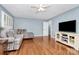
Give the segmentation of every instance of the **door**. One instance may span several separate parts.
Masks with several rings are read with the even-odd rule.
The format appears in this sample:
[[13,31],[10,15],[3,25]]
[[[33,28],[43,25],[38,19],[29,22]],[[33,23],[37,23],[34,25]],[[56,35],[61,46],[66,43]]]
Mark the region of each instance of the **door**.
[[48,22],[43,22],[43,36],[48,36],[49,31],[48,30]]

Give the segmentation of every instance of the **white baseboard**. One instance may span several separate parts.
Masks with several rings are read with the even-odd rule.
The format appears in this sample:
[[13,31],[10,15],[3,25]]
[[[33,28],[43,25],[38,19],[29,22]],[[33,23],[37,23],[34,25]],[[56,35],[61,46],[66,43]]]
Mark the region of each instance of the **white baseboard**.
[[[45,36],[46,37],[48,35],[34,35],[34,37],[40,37]],[[52,35],[51,38],[55,38],[56,37]]]

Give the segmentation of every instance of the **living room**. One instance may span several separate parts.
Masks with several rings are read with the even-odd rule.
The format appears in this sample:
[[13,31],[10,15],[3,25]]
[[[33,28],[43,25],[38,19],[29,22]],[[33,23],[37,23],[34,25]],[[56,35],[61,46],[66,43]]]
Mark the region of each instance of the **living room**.
[[78,31],[79,24],[78,26],[79,20],[79,15],[78,17],[79,13],[78,14],[79,10],[79,4],[1,4],[0,7],[0,16],[1,14],[0,19],[0,45],[1,49],[0,51],[1,55],[77,55],[79,54],[78,50],[79,52],[79,48],[78,44],[79,45],[78,39],[79,29]]

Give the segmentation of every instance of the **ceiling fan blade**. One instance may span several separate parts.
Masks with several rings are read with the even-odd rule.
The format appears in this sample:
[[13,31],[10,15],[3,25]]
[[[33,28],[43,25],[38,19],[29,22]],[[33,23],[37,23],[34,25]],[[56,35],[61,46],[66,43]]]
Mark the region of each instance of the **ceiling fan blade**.
[[37,9],[39,8],[35,6],[31,6],[31,8],[37,8]]
[[42,6],[42,8],[49,8],[51,6]]

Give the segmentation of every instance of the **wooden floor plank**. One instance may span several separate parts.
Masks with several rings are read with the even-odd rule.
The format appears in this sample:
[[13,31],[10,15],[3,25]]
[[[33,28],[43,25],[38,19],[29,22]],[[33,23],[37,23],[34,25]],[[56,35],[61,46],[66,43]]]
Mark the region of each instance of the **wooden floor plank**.
[[79,55],[79,52],[74,49],[71,48],[67,46],[57,42],[53,39],[50,39],[46,37],[36,37],[33,39],[27,40],[23,40],[23,42],[21,48],[18,50],[9,52],[8,54],[11,55]]

